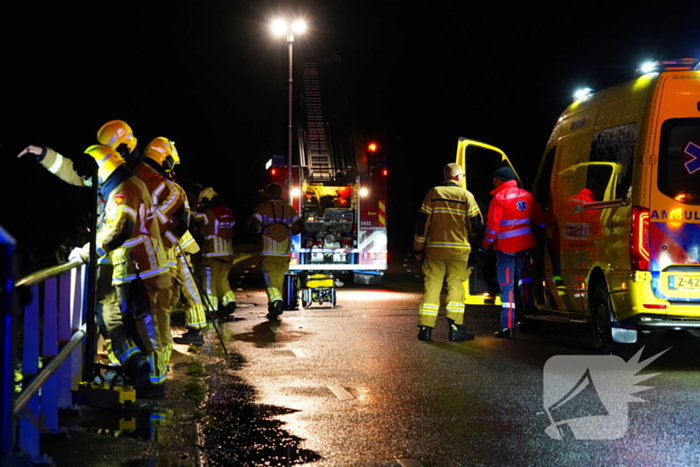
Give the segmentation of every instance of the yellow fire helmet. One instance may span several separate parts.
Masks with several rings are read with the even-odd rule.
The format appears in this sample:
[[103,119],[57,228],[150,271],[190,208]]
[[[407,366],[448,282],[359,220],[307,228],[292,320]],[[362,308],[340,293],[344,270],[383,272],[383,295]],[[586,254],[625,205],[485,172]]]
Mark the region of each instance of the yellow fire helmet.
[[97,135],[99,143],[106,145],[114,149],[119,149],[122,144],[125,145],[129,153],[133,152],[137,144],[137,140],[134,136],[131,127],[125,122],[121,120],[113,120],[106,123],[98,130]]
[[177,151],[173,142],[164,137],[157,137],[148,143],[144,153],[144,157],[148,157],[156,162],[164,168],[166,172],[173,170],[174,166],[179,163],[179,157]]
[[174,163],[173,165],[179,165],[180,163],[180,159],[178,151],[175,145],[174,141],[170,141],[173,151],[171,155],[172,155]]
[[198,204],[203,205],[205,205],[209,203],[217,194],[211,187],[205,187],[200,193],[198,199]]
[[89,146],[84,152],[93,158],[94,158],[98,165],[98,177],[105,181],[109,176],[116,168],[125,163],[123,157],[114,149],[106,145],[100,144]]

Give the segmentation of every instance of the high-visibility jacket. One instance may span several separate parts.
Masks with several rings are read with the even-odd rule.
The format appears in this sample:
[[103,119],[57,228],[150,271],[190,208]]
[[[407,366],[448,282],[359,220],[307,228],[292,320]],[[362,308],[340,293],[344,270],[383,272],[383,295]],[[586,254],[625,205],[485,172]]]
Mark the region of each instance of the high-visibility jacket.
[[194,219],[201,227],[204,239],[204,244],[202,248],[202,254],[203,258],[213,258],[228,261],[233,261],[233,251],[232,244],[235,221],[233,214],[224,204],[216,206],[209,206],[205,208],[203,212],[195,215]]
[[[184,207],[184,213],[182,219],[183,223],[188,227],[179,239],[179,247],[187,254],[195,254],[200,251],[200,247],[192,235],[189,229],[190,221],[192,217],[191,211],[185,190],[178,184],[174,182],[172,182],[184,202],[183,209]],[[177,253],[180,253],[179,249]]]
[[531,222],[540,225],[544,224],[545,217],[543,211],[535,201],[531,193],[517,186],[517,181],[511,180],[504,183],[492,190],[493,197],[490,203],[487,218],[486,228],[482,246],[487,249],[492,243],[495,250],[511,253],[534,247],[536,242],[531,230]]
[[[271,199],[262,203],[256,208],[254,213],[248,222],[249,227],[256,233],[262,233],[262,255],[285,257],[290,255],[291,248],[291,236],[300,233],[304,228],[304,224],[295,208],[281,199]],[[285,239],[277,240],[271,236],[271,228],[276,225],[280,225],[287,229],[288,236]]]
[[425,196],[420,209],[414,237],[414,251],[419,252],[425,252],[426,257],[467,261],[471,249],[469,237],[480,232],[483,227],[483,219],[479,208],[471,192],[459,186],[457,182],[450,180],[429,190]]
[[153,212],[158,220],[158,226],[162,241],[165,248],[174,248],[182,236],[187,228],[183,223],[182,219],[184,208],[184,202],[178,191],[173,184],[149,164],[150,159],[146,159],[134,167],[134,172],[145,184],[151,197],[151,201],[153,206]]
[[[124,165],[116,169],[102,185],[100,191],[106,202],[104,221],[97,231],[96,249],[98,255],[109,257],[113,266],[112,284],[117,285],[127,283],[136,279],[137,275],[144,279],[162,276],[164,288],[169,282],[168,267],[156,220],[154,218],[151,200],[145,184]],[[83,247],[83,257],[89,254],[89,244]]]
[[72,160],[65,157],[50,148],[46,148],[46,154],[39,162],[42,166],[65,182],[75,186],[92,186],[92,181],[88,178],[83,178],[75,171]]

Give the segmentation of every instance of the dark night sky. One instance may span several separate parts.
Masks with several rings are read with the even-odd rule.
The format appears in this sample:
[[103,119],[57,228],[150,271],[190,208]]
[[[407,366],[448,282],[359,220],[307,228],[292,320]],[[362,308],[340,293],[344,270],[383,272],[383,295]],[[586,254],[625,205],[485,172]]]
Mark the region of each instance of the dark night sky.
[[414,219],[424,192],[441,180],[441,167],[454,159],[457,137],[465,136],[499,146],[510,156],[528,186],[531,182],[552,126],[578,87],[602,88],[633,77],[634,70],[643,60],[700,56],[699,7],[696,2],[659,1],[653,9],[641,2],[569,2],[550,9],[532,2],[442,2],[334,0],[280,4],[257,1],[211,0],[199,2],[103,2],[84,7],[57,1],[43,6],[31,1],[4,7],[2,33],[3,80],[0,189],[3,200],[0,223],[19,240],[23,258],[30,250],[38,260],[59,241],[87,210],[89,191],[64,185],[28,159],[14,158],[27,144],[45,144],[84,163],[83,149],[94,143],[96,130],[109,119],[123,119],[130,124],[142,145],[158,135],[175,140],[183,162],[178,174],[184,186],[195,181],[215,188],[224,197],[242,225],[253,210],[255,190],[265,185],[264,164],[272,154],[286,154],[287,106],[287,52],[285,40],[271,37],[267,24],[277,13],[293,11],[306,17],[311,29],[295,42],[295,60],[310,51],[319,56],[340,55],[344,72],[359,89],[364,135],[378,141],[390,160],[392,197],[389,204],[392,244],[410,244]]

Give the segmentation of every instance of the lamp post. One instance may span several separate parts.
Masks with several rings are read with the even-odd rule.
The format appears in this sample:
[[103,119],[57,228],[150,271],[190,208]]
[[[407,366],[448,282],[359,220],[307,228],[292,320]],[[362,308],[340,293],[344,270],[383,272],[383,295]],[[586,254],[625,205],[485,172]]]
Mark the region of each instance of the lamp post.
[[291,205],[293,201],[292,190],[292,161],[293,139],[293,51],[294,33],[301,33],[305,31],[306,25],[304,21],[298,20],[291,24],[287,21],[283,19],[278,19],[273,22],[271,26],[274,34],[278,36],[285,35],[288,44],[289,62],[288,86],[289,90],[288,115],[288,194]]

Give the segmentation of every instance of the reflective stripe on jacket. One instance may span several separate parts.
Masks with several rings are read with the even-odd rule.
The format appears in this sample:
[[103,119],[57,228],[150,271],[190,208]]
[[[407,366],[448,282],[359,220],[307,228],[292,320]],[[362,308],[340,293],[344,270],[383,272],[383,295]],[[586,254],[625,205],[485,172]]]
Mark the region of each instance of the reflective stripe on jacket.
[[202,224],[202,229],[204,240],[202,257],[213,258],[219,258],[225,260],[232,260],[233,256],[232,242],[233,238],[233,228],[235,224],[233,213],[224,205],[206,207],[203,213],[196,214],[194,217],[195,221]]
[[[262,249],[261,254],[271,256],[289,256],[291,248],[291,236],[300,233],[303,229],[303,224],[295,208],[284,201],[280,199],[273,199],[261,203],[256,209],[248,223],[252,230],[258,233],[262,233]],[[285,239],[281,241],[277,241],[267,235],[269,228],[276,224],[282,225],[289,230],[289,236]]]
[[[157,222],[154,217],[150,198],[144,182],[132,175],[117,184],[109,193],[103,193],[106,198],[105,218],[97,233],[96,249],[98,255],[108,255],[113,265],[113,284],[121,284],[133,281],[138,276],[145,279],[168,274],[168,264],[158,230]],[[119,168],[112,175],[118,175]]]
[[487,249],[492,243],[495,250],[511,253],[534,247],[536,242],[531,230],[531,221],[537,224],[544,224],[544,214],[539,206],[535,202],[531,193],[517,186],[517,181],[511,180],[504,183],[492,190],[493,197],[490,203],[487,218],[486,228],[482,246]]
[[471,250],[469,236],[478,233],[482,225],[482,216],[478,206],[472,194],[459,186],[456,181],[447,181],[443,185],[432,188],[426,195],[420,209],[414,239],[414,251],[424,251],[427,257],[461,260],[466,261]]
[[165,248],[171,248],[175,246],[182,234],[175,236],[174,229],[179,220],[176,216],[176,212],[184,208],[184,202],[174,184],[145,162],[141,162],[134,167],[134,171],[139,179],[143,181],[151,197],[151,202],[154,209],[154,213],[158,220],[158,226],[162,241]]

